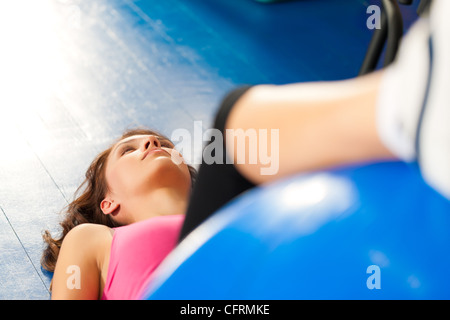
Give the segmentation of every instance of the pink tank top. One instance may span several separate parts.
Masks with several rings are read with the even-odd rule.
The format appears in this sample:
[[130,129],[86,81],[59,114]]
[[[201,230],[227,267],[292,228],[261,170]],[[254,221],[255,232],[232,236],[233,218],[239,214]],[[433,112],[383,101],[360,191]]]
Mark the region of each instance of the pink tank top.
[[177,244],[178,238],[184,219],[184,215],[171,215],[154,217],[147,220],[131,224],[126,226],[115,228],[111,246],[110,258],[105,286],[103,291],[102,300],[132,300],[139,299],[140,293],[148,283],[148,279],[162,261]]

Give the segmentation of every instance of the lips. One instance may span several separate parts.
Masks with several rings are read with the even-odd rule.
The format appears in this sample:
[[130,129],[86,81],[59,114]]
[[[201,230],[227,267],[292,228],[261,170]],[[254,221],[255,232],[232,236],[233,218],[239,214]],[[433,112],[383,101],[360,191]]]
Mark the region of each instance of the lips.
[[147,150],[144,154],[143,158],[141,159],[143,160],[149,155],[156,153],[163,153],[167,155],[168,155],[170,154],[166,151],[162,149],[158,148],[154,148],[154,149]]

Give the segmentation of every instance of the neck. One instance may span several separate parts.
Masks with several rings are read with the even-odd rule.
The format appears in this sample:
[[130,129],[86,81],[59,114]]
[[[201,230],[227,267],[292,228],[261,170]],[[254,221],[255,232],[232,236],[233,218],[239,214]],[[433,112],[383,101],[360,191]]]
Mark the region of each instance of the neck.
[[176,189],[170,188],[160,188],[151,192],[151,195],[147,195],[137,200],[133,210],[133,222],[138,222],[157,216],[184,214],[187,208],[188,198],[185,193],[183,193]]

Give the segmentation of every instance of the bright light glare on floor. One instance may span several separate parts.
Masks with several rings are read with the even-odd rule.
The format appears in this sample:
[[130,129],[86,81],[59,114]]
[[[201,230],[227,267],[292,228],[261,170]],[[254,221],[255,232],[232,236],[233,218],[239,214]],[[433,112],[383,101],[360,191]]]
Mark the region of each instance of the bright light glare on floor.
[[60,58],[57,38],[56,17],[51,1],[47,0],[34,1],[30,0],[17,0],[13,1],[4,1],[0,3],[0,29],[2,42],[1,65],[1,76],[3,88],[9,88],[5,91],[10,95],[22,98],[41,94],[57,84],[58,76],[63,70],[63,65]]
[[[59,36],[62,28],[67,28],[67,24],[62,23],[63,17],[56,10],[59,1],[45,0],[14,0],[14,1],[0,1],[0,37],[1,41],[0,62],[0,107],[1,115],[4,121],[9,118],[12,122],[20,120],[16,125],[21,131],[33,132],[33,141],[40,141],[38,146],[44,148],[48,147],[47,130],[35,119],[48,108],[49,98],[55,95],[66,80],[69,65],[62,51],[62,43]],[[1,131],[6,134],[8,127],[2,126]]]

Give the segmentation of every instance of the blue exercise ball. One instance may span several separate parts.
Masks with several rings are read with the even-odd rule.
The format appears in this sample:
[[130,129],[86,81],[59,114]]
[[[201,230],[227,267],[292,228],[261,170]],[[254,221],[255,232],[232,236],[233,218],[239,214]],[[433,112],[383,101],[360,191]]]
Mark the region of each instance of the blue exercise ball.
[[312,299],[450,299],[450,278],[447,273],[450,262],[450,202],[432,189],[424,182],[416,164],[388,162],[299,175],[262,187],[250,190],[225,206],[190,234],[167,258],[157,270],[143,298],[156,300],[163,299],[271,300]]

